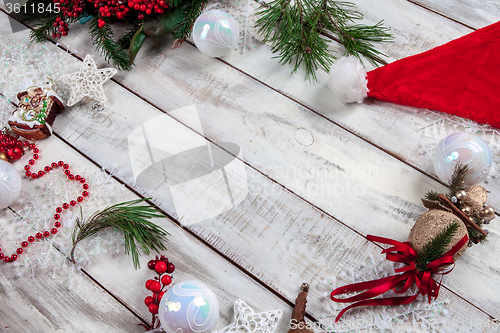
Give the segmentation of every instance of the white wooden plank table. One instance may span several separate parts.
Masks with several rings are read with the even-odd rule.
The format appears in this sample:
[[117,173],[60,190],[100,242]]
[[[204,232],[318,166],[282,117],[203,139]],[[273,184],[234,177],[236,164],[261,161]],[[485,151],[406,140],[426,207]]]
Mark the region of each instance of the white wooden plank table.
[[[232,322],[232,303],[240,297],[257,311],[281,309],[284,314],[277,332],[286,332],[293,302],[302,282],[308,282],[312,288],[308,298],[308,319],[315,320],[329,313],[330,303],[324,281],[336,276],[339,283],[351,282],[341,273],[360,269],[368,257],[377,256],[381,249],[364,238],[368,233],[404,241],[416,219],[424,212],[420,199],[428,189],[445,190],[434,174],[431,162],[421,156],[423,133],[415,131],[426,122],[424,113],[409,108],[381,102],[370,102],[359,105],[340,105],[330,97],[326,85],[328,73],[318,71],[318,82],[312,84],[303,79],[303,73],[290,75],[291,68],[279,65],[266,45],[261,45],[249,52],[233,52],[222,59],[207,58],[189,43],[161,55],[173,42],[167,38],[161,40],[148,39],[137,58],[132,72],[119,72],[104,88],[108,99],[103,110],[97,113],[84,104],[69,108],[55,119],[53,137],[39,142],[43,161],[61,159],[96,170],[103,169],[112,174],[125,198],[147,197],[169,217],[156,222],[170,232],[166,255],[177,265],[176,281],[192,279],[203,281],[215,291],[221,303],[219,329]],[[142,258],[143,269],[135,272],[128,256],[109,254],[82,268],[84,276],[75,288],[62,288],[54,279],[42,274],[33,278],[17,275],[14,268],[4,265],[0,270],[0,332],[143,332],[137,324],[151,319],[142,301],[147,294],[142,286],[150,276],[144,266],[149,258]],[[395,38],[395,43],[378,45],[391,61],[427,50],[500,20],[500,7],[494,1],[378,0],[355,0],[370,24],[384,19]],[[158,119],[169,126],[164,129],[180,142],[161,142],[165,150],[209,144],[212,155],[234,168],[226,173],[226,184],[237,184],[232,208],[220,214],[214,214],[213,198],[224,198],[227,194],[226,186],[213,186],[212,179],[200,184],[196,207],[184,212],[160,173],[154,170],[149,174],[157,181],[150,187],[139,186],[134,175],[135,162],[151,159],[151,153],[144,149],[131,157],[131,134],[152,119]],[[494,219],[490,227],[490,242],[472,247],[459,259],[453,273],[446,277],[439,297],[448,300],[447,327],[440,327],[445,332],[500,332],[500,304],[499,247],[500,228]],[[54,43],[46,42],[46,47],[61,56],[70,68],[78,68],[86,54],[93,54],[99,67],[110,67],[95,52],[88,37],[86,26],[73,25],[69,35]],[[205,174],[208,167],[202,156],[185,155],[168,161],[168,178],[180,181]],[[13,33],[4,10],[0,15],[0,49],[27,41],[29,30]],[[488,178],[489,204],[500,208],[500,185],[497,168]],[[0,216],[1,243],[13,242],[6,216]],[[40,189],[41,183],[23,180],[23,193]],[[14,212],[22,209],[22,203],[11,207]],[[19,162],[14,164],[20,172],[24,164]]]

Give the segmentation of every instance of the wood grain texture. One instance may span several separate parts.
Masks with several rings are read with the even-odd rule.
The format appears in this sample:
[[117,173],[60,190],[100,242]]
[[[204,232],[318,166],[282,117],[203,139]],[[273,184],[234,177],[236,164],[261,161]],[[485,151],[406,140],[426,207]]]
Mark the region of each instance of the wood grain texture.
[[417,4],[436,12],[444,16],[457,21],[475,29],[478,29],[494,23],[500,20],[500,5],[497,1],[487,0],[483,1],[479,0],[460,0],[456,1],[450,0],[439,1],[433,0],[407,0],[413,3]]
[[[364,245],[366,241],[304,202],[284,191],[280,187],[249,168],[247,172],[249,183],[250,194],[241,205],[226,214],[190,227],[191,229],[221,252],[291,300],[296,296],[296,282],[305,279],[320,284],[322,280],[343,270],[372,251],[379,252],[374,245]],[[78,122],[69,113],[60,115],[56,131],[85,153],[132,186],[133,179],[127,158],[127,152],[125,142],[128,134],[135,126],[162,113],[141,101],[131,94],[124,92],[122,88],[111,83],[106,86],[107,95],[111,97],[105,111],[99,114],[83,109],[78,111]],[[310,311],[316,315],[324,313],[325,307],[322,291],[316,290],[315,295],[310,302]],[[485,316],[467,307],[461,300],[454,298],[452,309],[457,313],[456,318],[464,316],[464,310],[474,316]],[[171,214],[175,214],[175,207],[166,205],[159,197],[162,192],[148,191],[138,188],[142,193],[154,196],[158,205]],[[274,243],[270,252],[254,251],[257,244],[264,248]],[[96,131],[108,134],[101,135],[99,145],[90,142],[97,138]],[[353,139],[347,141],[355,147],[363,144]],[[290,264],[302,268],[290,272]],[[340,157],[348,152],[339,152]],[[387,156],[383,163],[388,163]],[[345,221],[351,222],[348,216]],[[400,163],[391,159],[395,164]]]

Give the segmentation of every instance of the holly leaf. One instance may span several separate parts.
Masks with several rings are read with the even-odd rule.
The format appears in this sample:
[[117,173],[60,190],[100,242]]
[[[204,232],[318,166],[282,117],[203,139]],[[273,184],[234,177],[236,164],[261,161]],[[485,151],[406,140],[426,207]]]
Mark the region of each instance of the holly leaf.
[[134,62],[135,58],[138,53],[144,42],[145,41],[146,35],[143,31],[143,26],[141,26],[136,32],[132,38],[129,49],[129,64],[130,66]]

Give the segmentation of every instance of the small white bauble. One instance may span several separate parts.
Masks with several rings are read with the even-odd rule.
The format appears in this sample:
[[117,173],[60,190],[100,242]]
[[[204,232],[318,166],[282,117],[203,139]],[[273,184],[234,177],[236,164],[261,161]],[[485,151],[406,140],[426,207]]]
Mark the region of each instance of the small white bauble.
[[470,186],[480,183],[489,173],[492,165],[492,154],[490,149],[486,142],[480,137],[474,134],[468,133],[454,133],[442,140],[435,149],[433,160],[434,169],[439,178],[443,181],[448,182],[451,178],[454,172],[457,163],[468,164],[469,168],[465,181],[465,185]]
[[176,284],[164,294],[160,302],[158,314],[162,328],[168,333],[210,333],[216,326],[219,316],[219,304],[216,295],[207,286],[202,283],[194,281],[181,282]]
[[193,35],[194,43],[200,51],[206,55],[213,57],[220,57],[226,55],[233,48],[237,45],[239,37],[239,32],[238,25],[233,17],[225,11],[213,9],[203,12],[196,20],[193,27]]
[[14,202],[18,197],[21,191],[22,183],[20,175],[14,167],[9,163],[3,160],[0,160],[0,210],[8,206]]

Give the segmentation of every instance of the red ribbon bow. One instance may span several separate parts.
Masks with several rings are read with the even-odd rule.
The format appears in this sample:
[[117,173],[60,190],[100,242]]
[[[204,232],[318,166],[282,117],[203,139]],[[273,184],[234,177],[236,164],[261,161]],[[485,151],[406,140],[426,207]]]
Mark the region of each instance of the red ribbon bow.
[[[417,271],[416,267],[417,253],[410,246],[408,242],[401,242],[386,238],[369,235],[365,238],[369,240],[393,246],[382,251],[382,254],[386,253],[386,259],[395,262],[403,262],[409,265],[398,269],[394,271],[401,274],[387,277],[376,280],[352,284],[337,288],[331,292],[331,299],[336,302],[345,303],[356,302],[342,310],[336,318],[335,323],[339,320],[345,312],[352,308],[361,306],[378,305],[401,305],[411,303],[417,298],[419,294],[427,295],[430,304],[432,297],[437,298],[441,282],[438,285],[432,277],[432,273],[443,275],[450,273],[454,269],[454,262],[453,255],[457,253],[469,240],[466,234],[460,241],[441,257],[429,263],[426,267],[426,271]],[[400,294],[406,292],[415,282],[419,290],[415,295],[398,297],[371,299],[392,289],[396,293]],[[352,292],[362,291],[367,290],[357,295],[343,299],[335,298],[334,296]],[[399,291],[395,289],[397,284],[404,281],[404,286]],[[442,268],[449,265],[453,265],[451,268],[445,271],[441,271]]]

